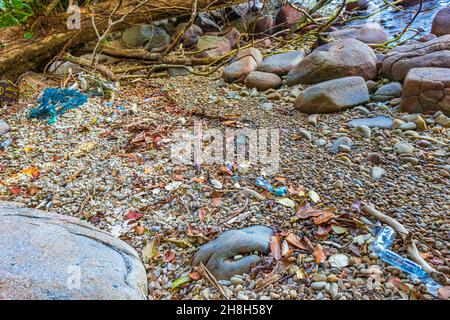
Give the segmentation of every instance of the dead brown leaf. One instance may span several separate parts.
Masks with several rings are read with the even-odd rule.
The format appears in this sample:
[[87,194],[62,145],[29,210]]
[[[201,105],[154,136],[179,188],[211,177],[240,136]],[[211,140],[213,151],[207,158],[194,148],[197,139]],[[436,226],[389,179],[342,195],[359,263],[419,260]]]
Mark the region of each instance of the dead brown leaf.
[[285,238],[286,241],[292,246],[298,249],[309,251],[309,249],[307,245],[305,244],[303,240],[299,240],[301,239],[296,235],[293,233],[289,233]]
[[270,241],[270,248],[272,255],[273,256],[275,260],[280,260],[282,255],[281,254],[281,244],[282,244],[280,235],[279,237],[278,235],[272,237]]
[[317,244],[315,248],[313,253],[314,261],[318,264],[322,263],[326,260],[326,256],[321,245],[319,244]]

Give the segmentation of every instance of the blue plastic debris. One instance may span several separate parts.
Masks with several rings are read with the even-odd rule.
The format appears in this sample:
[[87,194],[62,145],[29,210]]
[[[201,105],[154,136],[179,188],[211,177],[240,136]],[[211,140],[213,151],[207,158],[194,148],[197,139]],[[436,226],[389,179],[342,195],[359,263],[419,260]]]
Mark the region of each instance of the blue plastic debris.
[[39,118],[43,119],[50,118],[47,123],[52,124],[56,122],[58,115],[64,114],[67,110],[77,108],[79,107],[88,101],[87,97],[82,93],[77,90],[70,89],[48,88],[44,90],[42,97],[39,99],[40,105],[29,112],[29,118]]
[[269,182],[265,180],[261,177],[257,177],[255,183],[255,185],[264,189],[268,191],[273,193],[274,192],[274,188],[273,187]]
[[284,196],[288,194],[288,191],[286,186],[281,186],[283,187],[280,187],[276,189],[275,190],[275,195],[278,196]]
[[5,149],[11,145],[12,144],[12,140],[10,139],[8,139],[6,140],[1,143],[0,144],[0,148]]
[[358,179],[354,178],[353,181],[353,182],[362,188],[364,188],[364,184]]

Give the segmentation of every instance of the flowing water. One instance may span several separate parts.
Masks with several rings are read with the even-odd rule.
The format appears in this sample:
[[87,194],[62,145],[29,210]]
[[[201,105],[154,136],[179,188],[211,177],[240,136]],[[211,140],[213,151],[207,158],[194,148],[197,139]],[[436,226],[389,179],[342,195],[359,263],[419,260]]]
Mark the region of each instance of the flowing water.
[[[383,11],[374,17],[368,18],[375,22],[379,22],[391,35],[395,35],[401,32],[407,25],[415,15],[419,7],[419,3],[405,8],[401,10],[397,10],[391,7]],[[424,0],[421,11],[412,24],[410,28],[415,29],[427,33],[431,32],[431,25],[434,17],[438,10],[449,5],[450,5],[450,0]],[[383,1],[374,1],[378,6],[382,6]]]
[[[397,10],[391,7],[387,8],[381,12],[366,19],[359,19],[351,21],[348,25],[354,25],[363,23],[368,21],[373,22],[377,22],[387,30],[391,36],[393,36],[401,32],[413,17],[419,8],[419,3]],[[424,33],[429,33],[431,29],[431,25],[433,18],[439,9],[450,5],[450,0],[424,0],[421,12],[414,21],[410,28],[414,29],[418,29]],[[374,8],[365,12],[361,12],[361,15],[367,15],[376,11],[376,7],[381,8],[385,2],[393,3],[395,0],[372,0],[375,6]],[[328,6],[325,10],[331,13],[342,1],[337,0],[334,4]],[[308,4],[308,1],[298,0],[300,1],[293,1],[299,4]]]

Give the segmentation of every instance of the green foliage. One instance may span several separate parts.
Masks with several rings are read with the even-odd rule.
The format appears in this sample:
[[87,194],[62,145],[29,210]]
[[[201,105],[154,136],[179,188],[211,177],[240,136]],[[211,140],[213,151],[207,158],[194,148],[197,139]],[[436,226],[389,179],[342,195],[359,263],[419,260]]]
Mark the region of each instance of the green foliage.
[[28,18],[34,14],[33,12],[32,5],[33,0],[0,0],[0,28],[10,26],[19,25],[25,22]]
[[24,34],[24,38],[30,40],[34,37],[33,36],[32,32],[28,31],[30,32],[27,32]]

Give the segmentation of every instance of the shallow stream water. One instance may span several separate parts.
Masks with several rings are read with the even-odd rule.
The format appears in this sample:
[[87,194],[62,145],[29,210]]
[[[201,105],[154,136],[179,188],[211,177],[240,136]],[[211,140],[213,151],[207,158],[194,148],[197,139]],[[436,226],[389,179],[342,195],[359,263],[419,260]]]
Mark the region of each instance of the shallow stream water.
[[[360,24],[368,21],[373,22],[377,22],[383,26],[389,33],[392,37],[402,31],[416,13],[419,7],[419,3],[397,10],[391,7],[388,8],[377,14],[366,19],[360,19],[352,21],[348,24],[353,25]],[[450,5],[450,0],[424,0],[421,12],[414,21],[410,29],[420,29],[424,33],[430,33],[433,18],[439,9]],[[393,0],[386,1],[380,0],[371,0],[379,8],[383,6],[385,2],[393,3]],[[330,13],[342,2],[337,0],[334,5],[331,5],[324,9]],[[366,15],[372,13],[378,9],[373,9],[366,12],[361,12],[361,15]],[[293,1],[301,4],[309,1]]]

